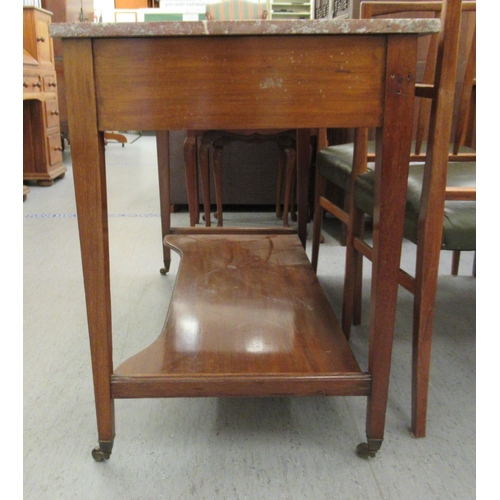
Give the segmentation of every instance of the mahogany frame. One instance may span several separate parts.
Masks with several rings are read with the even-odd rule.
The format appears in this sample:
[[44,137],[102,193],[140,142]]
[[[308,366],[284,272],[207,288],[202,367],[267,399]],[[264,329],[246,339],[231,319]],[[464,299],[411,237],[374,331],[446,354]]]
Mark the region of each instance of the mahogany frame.
[[[415,77],[417,36],[439,31],[439,20],[401,20],[396,22],[344,20],[318,21],[285,21],[152,23],[107,25],[89,24],[52,25],[52,35],[63,39],[71,143],[95,395],[99,446],[92,454],[97,461],[110,457],[114,436],[114,398],[122,397],[198,396],[201,383],[202,395],[235,396],[290,394],[347,394],[368,396],[366,431],[368,440],[357,448],[359,456],[374,456],[383,439],[388,392],[403,225],[408,156],[410,149]],[[117,374],[113,366],[107,206],[104,149],[104,130],[157,130],[163,236],[204,235],[262,235],[262,231],[225,228],[171,228],[169,194],[168,129],[222,129],[291,128],[298,129],[298,237],[305,248],[306,236],[309,150],[300,145],[307,144],[311,128],[377,127],[379,143],[376,208],[374,216],[374,246],[368,372],[351,378],[342,373],[321,377],[295,377],[296,389],[288,373],[253,378],[249,384],[243,378],[222,373],[208,378],[198,377],[195,385],[187,376],[177,384],[176,378],[164,374],[141,386],[141,376]],[[278,228],[267,233],[289,237],[290,228]],[[165,249],[164,260],[168,271],[170,249]],[[408,116],[408,127],[403,127],[399,116]]]

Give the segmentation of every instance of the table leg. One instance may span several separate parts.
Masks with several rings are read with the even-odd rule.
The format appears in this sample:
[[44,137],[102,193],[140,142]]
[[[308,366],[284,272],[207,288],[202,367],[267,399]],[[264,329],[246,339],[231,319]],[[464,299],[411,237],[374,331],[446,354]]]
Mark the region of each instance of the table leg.
[[76,199],[88,322],[98,430],[99,447],[93,450],[93,457],[99,461],[109,458],[114,440],[114,401],[111,395],[111,376],[113,371],[110,284],[109,267],[108,221],[104,148],[104,132],[98,130],[96,107],[95,81],[93,68],[92,41],[87,39],[74,39],[66,41],[64,55],[64,65],[67,78],[67,87],[69,122]]
[[160,207],[161,219],[162,241],[163,257],[164,267],[159,272],[164,275],[168,273],[171,261],[171,250],[163,242],[164,236],[170,233],[170,173],[169,140],[169,131],[156,131],[157,154],[159,185]]
[[298,192],[297,196],[298,218],[298,235],[304,247],[306,246],[307,232],[309,197],[310,161],[310,141],[311,129],[298,129],[296,142],[297,152],[297,178]]
[[185,168],[186,182],[188,202],[190,222],[190,226],[193,227],[199,222],[199,201],[198,186],[197,163],[197,139],[194,131],[188,131],[184,144],[184,152]]
[[358,453],[362,456],[373,456],[380,447],[383,439],[388,393],[398,287],[398,277],[403,235],[407,180],[411,145],[411,133],[414,99],[414,90],[417,41],[412,37],[389,37],[387,51],[385,102],[386,112],[383,119],[383,127],[377,130],[376,172],[373,223],[373,250],[371,296],[369,353],[368,369],[372,375],[372,390],[368,400],[366,431],[368,443],[362,443],[358,448]]

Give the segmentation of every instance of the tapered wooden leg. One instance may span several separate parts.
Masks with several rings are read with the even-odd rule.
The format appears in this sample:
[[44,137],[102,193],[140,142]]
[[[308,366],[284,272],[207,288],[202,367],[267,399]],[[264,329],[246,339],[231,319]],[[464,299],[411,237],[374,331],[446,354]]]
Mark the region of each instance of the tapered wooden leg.
[[362,274],[358,268],[362,263],[362,256],[358,253],[354,247],[354,237],[361,237],[364,218],[364,214],[352,205],[349,212],[349,222],[347,226],[346,245],[346,264],[344,280],[342,319],[342,328],[346,338],[350,338],[351,327],[353,323],[353,313],[355,305],[356,294],[359,290],[358,278]]
[[210,174],[209,151],[212,144],[208,141],[202,141],[200,147],[199,153],[200,161],[200,167],[202,191],[204,210],[204,216],[206,228],[211,226],[210,196]]
[[[362,295],[363,273],[363,255],[356,251],[353,258],[356,259],[354,271],[353,286],[354,286],[352,302],[352,325],[356,326],[361,324],[362,314]],[[365,226],[365,214],[360,214],[360,221],[356,221],[356,230],[363,238]]]
[[187,192],[190,221],[190,226],[193,227],[198,223],[197,217],[198,209],[198,201],[197,196],[198,192],[197,185],[197,149],[196,138],[194,134],[188,133],[184,143],[184,151],[185,169]]
[[345,194],[344,200],[347,217],[345,245],[346,247],[346,268],[344,284],[342,326],[344,333],[348,339],[350,335],[351,326],[360,324],[361,318],[362,280],[363,256],[355,249],[354,244],[355,238],[362,238],[364,233],[364,224],[365,216],[361,211],[357,210],[354,201],[354,197],[356,177],[362,173],[366,172],[367,144],[368,134],[367,129],[356,129],[355,133],[355,137],[352,172],[351,176],[349,193]]
[[460,251],[453,251],[452,254],[452,258],[451,275],[456,276],[458,275],[460,259]]
[[170,197],[170,174],[169,141],[169,131],[156,131],[157,156],[158,166],[159,188],[161,223],[163,257],[164,267],[160,269],[160,273],[166,275],[170,269],[171,257],[171,252],[170,247],[166,246],[163,241],[165,236],[170,233],[170,225],[171,210]]
[[412,365],[412,420],[411,433],[415,438],[425,437],[426,431],[427,410],[428,402],[428,391],[430,372],[430,366],[432,342],[433,314],[431,313],[429,318],[429,312],[433,309],[435,301],[435,290],[430,289],[429,283],[424,294],[422,287],[417,285],[417,291],[415,295],[414,324],[413,332]]
[[323,215],[323,209],[320,203],[320,197],[325,195],[326,181],[321,175],[318,168],[316,168],[315,189],[315,208],[313,218],[313,228],[311,262],[312,266],[315,272],[317,272],[321,234]]
[[[372,376],[371,394],[368,398],[366,427],[367,447],[373,449],[381,444],[384,434],[397,300],[398,278],[402,245],[409,157],[411,146],[411,135],[414,100],[414,87],[416,67],[416,40],[402,37],[397,39],[389,38],[387,49],[387,55],[385,101],[385,114],[383,120],[383,129],[377,129],[377,148],[375,174],[375,190],[370,325],[368,369]],[[406,117],[402,123],[401,116]]]
[[293,184],[293,179],[296,174],[296,161],[295,148],[287,146],[284,150],[286,161],[286,169],[285,192],[284,200],[283,217],[283,227],[289,227],[289,223],[288,219],[290,215],[291,209],[291,196],[294,183]]
[[308,211],[309,205],[308,201],[309,189],[310,167],[310,141],[311,129],[297,129],[297,136],[296,144],[297,152],[297,179],[298,191],[297,195],[298,217],[298,235],[305,249],[306,246],[307,234],[307,226],[309,214]]
[[106,443],[106,449],[102,459],[109,458],[115,434],[114,409],[114,401],[111,395],[111,376],[113,371],[112,348],[112,332],[109,263],[108,220],[104,147],[104,131],[99,131],[96,114],[88,110],[96,110],[95,81],[92,54],[92,41],[88,39],[72,39],[65,41],[64,60],[68,101],[68,109],[74,179],[86,303],[99,443]]
[[217,226],[222,228],[223,224],[223,212],[222,189],[222,146],[214,145],[212,152],[213,156],[214,178],[215,192],[216,196],[217,216]]
[[286,154],[284,150],[285,149],[278,145],[278,166],[277,179],[276,202],[276,217],[279,218],[283,217],[283,212],[281,203],[283,191],[283,181],[285,169],[286,161]]
[[[322,205],[321,207],[320,199],[325,196],[326,188],[326,180],[320,175],[317,159],[315,165],[315,182],[314,203],[312,248],[311,261],[313,269],[317,272],[317,268],[319,256],[319,246],[323,239],[321,232],[324,211]],[[324,128],[317,130],[316,154],[328,146],[327,130]]]

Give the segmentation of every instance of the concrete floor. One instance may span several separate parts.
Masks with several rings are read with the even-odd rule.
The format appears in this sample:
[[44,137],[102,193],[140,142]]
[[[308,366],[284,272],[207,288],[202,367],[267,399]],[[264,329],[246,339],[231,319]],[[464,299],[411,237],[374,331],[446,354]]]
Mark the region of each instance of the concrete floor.
[[[116,401],[116,437],[111,460],[98,464],[89,455],[97,440],[92,381],[70,152],[68,147],[63,155],[69,172],[51,187],[31,186],[24,209],[24,496],[25,500],[83,499],[87,500],[228,499],[272,500],[333,499],[337,500],[368,499],[473,499],[476,494],[476,279],[471,277],[472,255],[463,254],[460,277],[449,276],[450,255],[443,252],[437,301],[430,390],[427,438],[416,440],[409,435],[412,295],[400,289],[385,439],[377,458],[363,461],[354,454],[355,446],[364,439],[366,398],[326,397],[251,399],[222,399],[120,400]],[[158,272],[162,264],[161,237],[154,137],[145,136],[123,148],[111,142],[107,147],[114,357],[115,365],[152,342],[161,331],[179,260],[175,256],[171,273],[164,277]],[[325,244],[321,247],[319,277],[335,310],[339,315],[344,253],[335,238],[339,232],[338,223],[328,218],[324,224]],[[362,367],[366,365],[369,296],[365,294],[364,322],[353,330],[351,343]],[[228,213],[225,221],[276,223],[274,213]],[[413,268],[414,246],[405,242],[403,260],[409,271]],[[188,225],[187,213],[173,214],[175,225]],[[369,268],[366,264],[365,291],[369,291]]]

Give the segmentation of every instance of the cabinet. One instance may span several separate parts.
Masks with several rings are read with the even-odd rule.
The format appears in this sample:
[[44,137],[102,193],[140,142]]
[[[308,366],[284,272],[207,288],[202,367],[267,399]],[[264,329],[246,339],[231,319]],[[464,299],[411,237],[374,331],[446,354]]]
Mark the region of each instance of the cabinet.
[[45,10],[33,7],[23,7],[23,180],[36,180],[39,185],[46,186],[52,185],[57,177],[63,177],[66,170],[62,162],[62,147],[59,117],[60,113],[57,92],[57,80],[55,68],[52,41],[48,29],[48,25],[51,21],[51,13]]
[[[52,23],[73,22],[77,22],[82,20],[92,21],[94,16],[94,4],[93,0],[42,0],[42,5],[45,10],[52,12]],[[69,140],[69,132],[67,115],[66,96],[66,91],[61,40],[53,40],[53,46],[54,62],[57,79],[57,90],[59,106],[59,116],[61,133],[63,137]]]
[[270,19],[280,20],[281,19],[314,19],[314,0],[306,1],[308,0],[270,0]]

